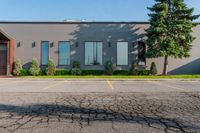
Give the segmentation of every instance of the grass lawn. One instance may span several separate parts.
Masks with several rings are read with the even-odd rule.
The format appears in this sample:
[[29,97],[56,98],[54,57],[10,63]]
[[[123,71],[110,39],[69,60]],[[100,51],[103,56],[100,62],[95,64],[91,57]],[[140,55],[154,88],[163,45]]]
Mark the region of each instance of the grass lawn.
[[23,76],[18,78],[73,78],[88,79],[200,79],[200,75],[175,75],[159,76],[123,76],[125,75],[121,76],[119,75],[107,76],[101,75],[103,76],[93,76],[95,75],[87,76],[75,76],[69,75],[66,75],[62,76]]

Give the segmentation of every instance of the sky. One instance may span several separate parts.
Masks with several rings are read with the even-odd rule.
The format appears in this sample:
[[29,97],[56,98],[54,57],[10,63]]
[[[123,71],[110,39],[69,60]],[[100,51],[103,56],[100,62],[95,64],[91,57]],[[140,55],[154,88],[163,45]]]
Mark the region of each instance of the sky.
[[[154,0],[0,0],[0,21],[62,21],[67,19],[72,20],[80,20],[82,19],[90,21],[148,21],[148,12],[147,7],[151,7],[154,3]],[[195,10],[194,14],[200,14],[200,0],[184,0],[189,7],[193,7]],[[200,18],[196,21],[200,22]]]

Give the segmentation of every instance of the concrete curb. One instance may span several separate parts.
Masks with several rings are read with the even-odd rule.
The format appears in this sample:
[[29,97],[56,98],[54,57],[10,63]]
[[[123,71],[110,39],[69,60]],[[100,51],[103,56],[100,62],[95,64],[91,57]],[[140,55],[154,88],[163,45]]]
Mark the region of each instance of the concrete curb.
[[16,81],[16,80],[20,81],[21,80],[36,81],[66,81],[64,80],[71,81],[104,81],[108,80],[115,81],[200,81],[200,78],[179,79],[169,79],[171,78],[167,79],[169,78],[164,79],[160,78],[162,79],[133,79],[129,78],[131,79],[115,78],[0,78],[0,80],[12,80]]

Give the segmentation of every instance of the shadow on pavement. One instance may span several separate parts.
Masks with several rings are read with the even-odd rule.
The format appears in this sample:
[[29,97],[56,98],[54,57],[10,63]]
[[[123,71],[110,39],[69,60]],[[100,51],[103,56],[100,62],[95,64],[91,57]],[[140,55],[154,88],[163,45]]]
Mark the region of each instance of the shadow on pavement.
[[[8,114],[4,117],[0,117],[0,122],[3,120],[7,119],[11,121],[14,120],[14,124],[13,122],[11,122],[11,125],[3,126],[0,124],[0,128],[9,128],[13,124],[17,125],[20,127],[19,128],[28,123],[32,121],[36,121],[34,118],[40,118],[38,119],[37,120],[37,124],[40,124],[46,122],[50,122],[52,118],[56,119],[55,118],[59,121],[65,120],[69,120],[72,122],[87,123],[87,125],[91,125],[89,124],[94,121],[98,121],[105,122],[105,121],[116,122],[130,123],[145,124],[152,128],[154,128],[158,129],[164,126],[163,130],[167,130],[184,132],[191,131],[200,131],[200,127],[196,125],[192,125],[189,123],[185,121],[178,119],[173,119],[158,115],[156,115],[156,113],[149,114],[149,115],[150,116],[144,115],[141,110],[140,114],[137,112],[124,112],[113,111],[112,109],[105,109],[89,108],[85,107],[69,106],[54,104],[37,104],[33,105],[19,106],[0,104],[0,114],[4,113]],[[24,123],[17,122],[22,119],[26,119]],[[43,120],[45,117],[45,121]]]

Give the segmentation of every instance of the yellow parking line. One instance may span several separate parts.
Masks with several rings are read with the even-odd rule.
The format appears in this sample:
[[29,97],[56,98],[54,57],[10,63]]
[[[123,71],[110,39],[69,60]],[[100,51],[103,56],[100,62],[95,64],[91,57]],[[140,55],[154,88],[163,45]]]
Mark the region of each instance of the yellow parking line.
[[158,81],[149,81],[147,82],[153,83],[158,85],[167,87],[173,89],[180,91],[182,91],[186,92],[188,91],[184,89],[179,87],[172,86],[167,84],[161,83]]
[[52,85],[48,85],[45,87],[41,89],[43,90],[47,90],[51,89],[55,87],[58,87],[59,85],[63,85],[61,84],[68,82],[66,81],[61,81],[57,83]]
[[112,90],[116,89],[113,87],[115,86],[113,86],[111,81],[107,80],[107,83]]

